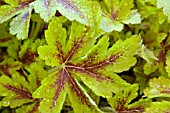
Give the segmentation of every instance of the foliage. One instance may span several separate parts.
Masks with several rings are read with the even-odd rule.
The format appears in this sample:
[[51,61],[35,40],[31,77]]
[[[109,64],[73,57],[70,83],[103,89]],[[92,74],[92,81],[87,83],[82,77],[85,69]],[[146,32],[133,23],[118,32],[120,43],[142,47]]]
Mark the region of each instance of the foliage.
[[72,113],[115,113],[165,113],[169,112],[170,100],[170,28],[169,0],[78,0],[1,0],[0,3],[0,112],[5,113]]

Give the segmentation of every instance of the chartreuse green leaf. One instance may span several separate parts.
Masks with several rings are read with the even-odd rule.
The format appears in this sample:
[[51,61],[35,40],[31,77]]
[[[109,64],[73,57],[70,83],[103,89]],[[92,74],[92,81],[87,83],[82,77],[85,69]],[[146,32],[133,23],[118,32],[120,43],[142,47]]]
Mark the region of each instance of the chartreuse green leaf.
[[138,85],[136,84],[134,84],[132,85],[123,91],[122,91],[118,93],[113,97],[107,99],[109,103],[116,113],[117,112],[143,112],[145,108],[146,106],[147,108],[147,104],[148,106],[150,101],[147,99],[140,99],[139,101],[135,102],[132,104],[130,104],[131,101],[138,96],[137,90],[138,92]]
[[133,2],[135,1],[131,0],[128,1],[124,0],[104,0],[105,5],[106,3],[107,8],[103,8],[103,18],[101,22],[100,28],[104,30],[106,32],[110,32],[114,30],[119,31],[121,31],[123,28],[123,24],[137,24],[141,22],[140,14],[136,11],[138,10],[132,10],[134,4]]
[[[27,71],[26,73],[23,69],[15,70],[11,70],[12,75],[11,77],[4,75],[3,74],[0,78],[0,88],[1,88],[0,92],[0,96],[2,96],[1,106],[7,107],[9,106],[12,108],[16,108],[16,112],[19,113],[24,113],[28,112],[35,113],[39,113],[38,108],[40,101],[39,99],[34,99],[32,96],[32,92],[36,90],[41,84],[41,80],[44,79],[45,75],[47,75],[47,71],[45,71],[43,65],[38,63],[36,64],[31,64],[29,69],[27,66]],[[28,72],[30,73],[28,76]]]
[[146,96],[150,98],[159,97],[170,97],[170,83],[169,85],[170,80],[169,79],[162,76],[158,77],[160,78],[155,78],[149,81],[149,87],[144,90],[145,97]]
[[170,20],[170,11],[169,13],[170,9],[170,0],[158,0],[157,3],[157,7],[159,8],[163,8],[163,10],[164,14],[168,16],[168,20]]
[[162,101],[160,102],[152,102],[150,106],[150,107],[147,108],[145,112],[146,113],[166,113],[170,112],[169,105],[170,107],[170,102],[168,101]]
[[149,63],[151,63],[156,60],[158,60],[153,53],[153,51],[149,50],[146,46],[142,45],[138,52],[138,55],[144,59]]
[[[66,28],[63,27],[62,22],[62,17],[57,18],[53,18],[48,27],[48,30],[46,30],[45,34],[47,45],[41,46],[38,49],[38,53],[40,57],[45,60],[46,65],[53,67],[49,72],[50,74],[42,81],[42,85],[33,93],[33,98],[43,98],[41,102],[39,107],[40,111],[47,112],[60,112],[67,94],[68,95],[74,111],[76,113],[90,112],[93,113],[101,112],[97,107],[97,106],[84,89],[79,82],[80,80],[91,89],[93,90],[96,95],[104,97],[111,97],[113,93],[117,93],[131,85],[127,83],[120,77],[114,72],[121,72],[127,70],[136,63],[136,59],[133,56],[136,54],[141,42],[139,36],[133,36],[124,41],[120,40],[115,43],[112,47],[108,48],[109,44],[109,37],[105,35],[103,36],[97,42],[97,38],[103,34],[101,30],[95,27],[90,28],[75,21],[73,21],[70,30],[70,32],[66,32]],[[105,44],[107,46],[102,46]]]

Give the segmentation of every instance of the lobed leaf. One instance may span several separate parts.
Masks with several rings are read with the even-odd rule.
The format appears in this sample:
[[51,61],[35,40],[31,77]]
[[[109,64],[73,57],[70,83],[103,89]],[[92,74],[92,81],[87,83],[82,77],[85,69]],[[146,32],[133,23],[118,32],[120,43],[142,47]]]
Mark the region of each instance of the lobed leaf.
[[[104,33],[101,30],[95,27],[90,28],[75,21],[72,22],[71,28],[70,32],[66,32],[66,30],[63,26],[62,21],[62,16],[57,18],[53,18],[49,25],[48,29],[45,33],[47,44],[38,48],[38,53],[41,58],[45,60],[46,65],[54,67],[49,71],[50,75],[43,80],[41,85],[33,94],[33,98],[43,98],[40,104],[40,109],[44,110],[44,106],[48,105],[45,110],[47,112],[53,112],[55,111],[60,112],[64,103],[66,94],[68,94],[68,96],[72,105],[74,112],[86,112],[84,111],[93,112],[100,112],[96,105],[91,98],[90,98],[81,85],[77,80],[80,77],[81,81],[91,89],[99,96],[107,97],[111,97],[113,93],[118,93],[130,85],[123,80],[123,79],[113,72],[121,72],[128,69],[135,64],[136,60],[133,56],[136,54],[138,49],[140,45],[140,40],[139,36],[134,36],[124,41],[120,40],[110,48],[108,50],[108,37],[104,36],[98,41],[96,39]],[[122,63],[127,63],[126,66],[122,67]],[[107,87],[108,91],[105,91],[105,87]],[[104,48],[103,44],[107,44]],[[126,60],[128,57],[129,61]]]
[[[104,30],[106,32],[110,32],[114,30],[119,31],[121,31],[123,28],[123,24],[137,24],[141,22],[140,14],[136,12],[138,11],[136,10],[131,10],[133,7],[133,0],[128,1],[128,2],[125,0],[104,0],[105,4],[106,4],[107,8],[103,8],[105,9],[103,12],[103,17],[101,21],[100,28]],[[106,10],[107,9],[109,10]]]

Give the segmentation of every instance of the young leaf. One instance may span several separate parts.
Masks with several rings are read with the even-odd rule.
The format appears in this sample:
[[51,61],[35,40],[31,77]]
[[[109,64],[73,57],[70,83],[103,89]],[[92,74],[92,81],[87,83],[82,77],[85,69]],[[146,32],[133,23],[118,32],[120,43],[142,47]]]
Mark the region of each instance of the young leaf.
[[149,87],[145,89],[144,93],[145,95],[146,96],[150,98],[159,97],[170,97],[170,85],[169,84],[170,80],[166,78],[165,78],[162,76],[158,77],[160,78],[155,78],[151,80],[150,79],[149,86]]
[[[62,25],[61,18],[53,18],[48,27],[48,29],[45,33],[46,39],[48,45],[40,46],[38,49],[38,53],[41,58],[45,60],[46,65],[54,67],[51,72],[51,74],[42,81],[42,85],[33,93],[33,98],[43,98],[40,104],[40,109],[45,112],[60,112],[67,93],[70,99],[74,112],[93,112],[95,113],[100,112],[96,105],[81,86],[77,80],[77,78],[81,78],[82,82],[95,92],[97,95],[105,97],[111,97],[112,93],[116,93],[124,89],[130,85],[123,80],[123,79],[113,72],[121,72],[129,69],[133,65],[135,64],[136,60],[133,56],[136,54],[138,49],[140,45],[140,40],[139,36],[134,36],[124,41],[120,40],[108,49],[109,42],[108,41],[108,36],[104,36],[95,44],[97,39],[103,32],[97,28],[90,28],[77,22],[73,21],[71,27],[71,33],[66,32],[66,29]],[[70,34],[68,38],[66,34]],[[122,64],[126,64],[126,66],[122,66]],[[107,46],[103,46],[104,43]],[[107,87],[107,93],[105,88]],[[128,61],[125,59],[129,59]]]
[[113,97],[107,99],[110,105],[111,105],[115,112],[130,112],[128,113],[135,112],[142,112],[146,111],[144,110],[148,103],[149,106],[149,100],[147,99],[142,99],[138,101],[133,103],[134,104],[130,104],[130,103],[133,99],[137,97],[138,93],[137,94],[138,89],[138,85],[136,84],[134,84],[132,85],[123,91],[118,93]]
[[[141,22],[140,15],[141,14],[137,13],[137,10],[131,10],[133,7],[133,0],[129,0],[128,2],[125,0],[104,0],[104,1],[107,6],[107,8],[104,8],[103,14],[103,18],[101,22],[100,28],[104,30],[106,32],[110,32],[114,30],[119,31],[121,31],[123,28],[123,24],[137,24]],[[108,12],[107,10],[108,7]]]
[[138,55],[144,59],[149,63],[151,63],[155,60],[159,60],[154,56],[153,51],[149,50],[146,46],[142,45],[138,52]]
[[157,3],[157,7],[159,8],[163,8],[163,10],[164,14],[168,16],[168,20],[170,20],[170,11],[169,13],[170,7],[170,0],[158,0]]

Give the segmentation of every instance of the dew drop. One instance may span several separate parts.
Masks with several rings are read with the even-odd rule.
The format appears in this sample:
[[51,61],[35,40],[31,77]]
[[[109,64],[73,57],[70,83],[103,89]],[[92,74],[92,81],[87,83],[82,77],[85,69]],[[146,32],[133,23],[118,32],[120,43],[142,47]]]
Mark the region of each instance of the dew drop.
[[2,104],[4,106],[9,106],[10,105],[10,101],[3,101]]
[[90,82],[88,83],[91,85],[94,83]]

